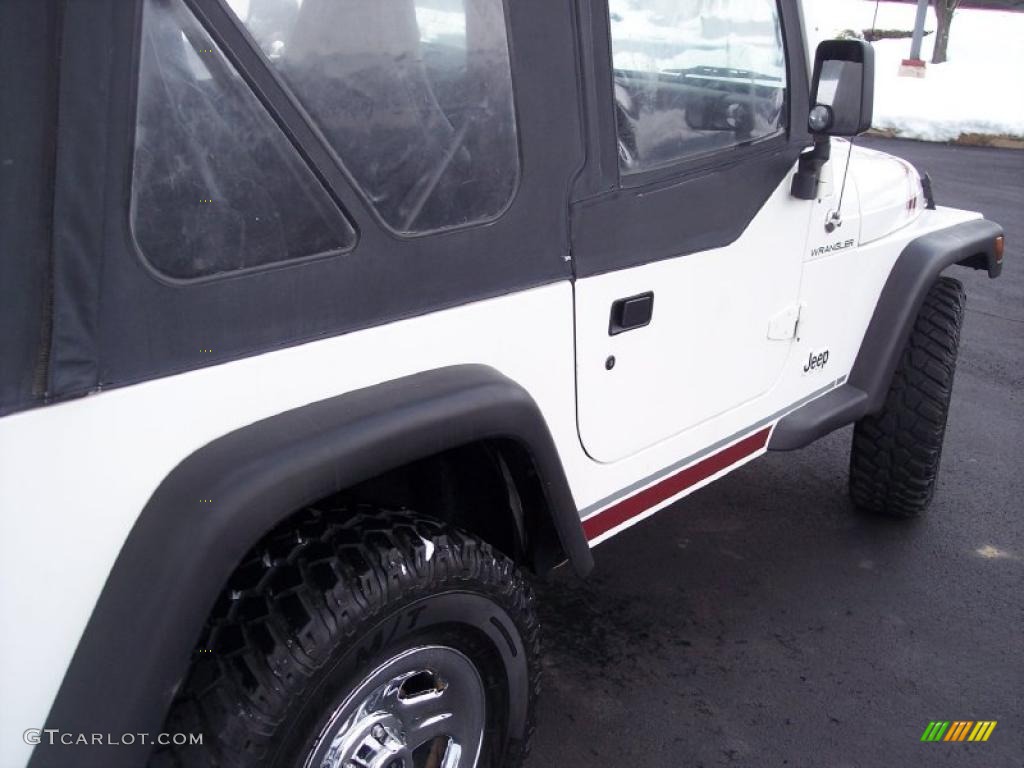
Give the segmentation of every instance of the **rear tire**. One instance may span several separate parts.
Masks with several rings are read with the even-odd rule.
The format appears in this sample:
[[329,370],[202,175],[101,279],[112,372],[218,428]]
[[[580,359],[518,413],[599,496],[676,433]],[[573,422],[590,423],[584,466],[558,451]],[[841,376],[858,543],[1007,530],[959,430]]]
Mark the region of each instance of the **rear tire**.
[[480,768],[515,768],[525,759],[534,727],[534,707],[540,686],[539,629],[531,589],[513,563],[485,542],[439,521],[400,513],[359,513],[343,509],[326,512],[308,510],[267,536],[239,567],[221,596],[194,654],[192,668],[176,697],[163,731],[170,733],[203,733],[203,745],[159,748],[150,761],[153,766],[254,768],[258,766],[302,766],[382,764],[414,768],[434,749],[434,760],[448,748],[463,753],[457,766],[471,765],[478,748]]
[[932,499],[939,467],[953,383],[966,296],[960,281],[941,276],[928,292],[895,372],[883,409],[879,413],[862,418],[855,425],[850,465],[849,492],[854,503],[863,510],[900,518],[914,517],[924,511]]

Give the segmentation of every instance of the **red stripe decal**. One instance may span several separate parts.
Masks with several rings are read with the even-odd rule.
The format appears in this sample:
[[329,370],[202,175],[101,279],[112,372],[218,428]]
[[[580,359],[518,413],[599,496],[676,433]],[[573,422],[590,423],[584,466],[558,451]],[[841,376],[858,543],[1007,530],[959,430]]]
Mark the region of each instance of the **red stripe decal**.
[[583,530],[588,540],[592,540],[662,502],[676,495],[761,449],[766,445],[770,431],[767,427],[720,451],[678,472],[599,512],[583,521]]

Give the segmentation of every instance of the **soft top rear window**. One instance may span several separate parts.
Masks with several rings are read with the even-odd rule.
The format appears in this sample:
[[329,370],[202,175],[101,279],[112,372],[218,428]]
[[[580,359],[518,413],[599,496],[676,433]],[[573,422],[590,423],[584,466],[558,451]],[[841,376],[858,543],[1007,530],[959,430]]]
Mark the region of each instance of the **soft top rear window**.
[[503,0],[230,0],[230,6],[309,114],[386,225],[397,233],[414,234],[463,226],[494,219],[508,206],[518,182],[519,155]]
[[131,218],[135,237],[144,258],[159,274],[176,279],[193,279],[342,250],[354,244],[354,230],[263,106],[181,0],[148,0],[144,3],[132,191]]

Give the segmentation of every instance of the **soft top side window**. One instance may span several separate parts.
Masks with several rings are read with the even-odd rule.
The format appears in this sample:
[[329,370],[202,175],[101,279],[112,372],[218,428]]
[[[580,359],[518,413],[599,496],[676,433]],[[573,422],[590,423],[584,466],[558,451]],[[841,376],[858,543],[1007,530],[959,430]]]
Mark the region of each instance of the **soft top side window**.
[[609,0],[610,21],[620,168],[625,173],[645,171],[690,157],[740,145],[780,133],[786,126],[786,93],[787,77],[782,32],[776,0]]
[[346,249],[354,243],[355,232],[286,137],[182,0],[145,0],[143,14],[130,218],[135,238],[143,256],[157,272],[174,279],[193,279]]
[[510,202],[518,182],[519,155],[503,0],[274,0],[228,0],[231,7],[326,138],[386,225],[398,233],[411,234],[440,230],[491,220],[500,215]]

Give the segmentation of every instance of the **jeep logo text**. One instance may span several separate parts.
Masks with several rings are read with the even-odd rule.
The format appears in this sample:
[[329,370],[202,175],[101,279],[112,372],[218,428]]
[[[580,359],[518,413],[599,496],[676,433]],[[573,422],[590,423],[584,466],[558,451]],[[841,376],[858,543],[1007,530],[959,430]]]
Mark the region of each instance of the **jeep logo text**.
[[807,362],[803,368],[803,372],[806,374],[812,371],[812,370],[824,368],[827,363],[829,356],[829,350],[825,350],[817,353],[813,351],[810,354]]

